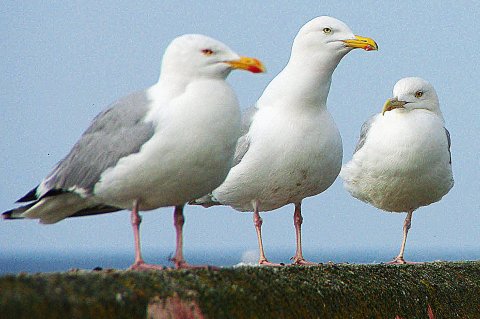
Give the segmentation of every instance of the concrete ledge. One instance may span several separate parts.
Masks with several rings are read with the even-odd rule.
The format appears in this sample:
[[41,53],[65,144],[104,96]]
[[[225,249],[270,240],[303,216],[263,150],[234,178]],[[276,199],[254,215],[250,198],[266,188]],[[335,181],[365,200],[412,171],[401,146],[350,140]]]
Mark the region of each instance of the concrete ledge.
[[480,318],[480,262],[441,262],[402,266],[376,265],[327,264],[314,267],[295,267],[273,268],[250,267],[230,268],[217,271],[207,270],[191,270],[151,272],[113,271],[84,271],[61,273],[6,276],[0,278],[0,318],[148,318],[190,318],[393,318]]

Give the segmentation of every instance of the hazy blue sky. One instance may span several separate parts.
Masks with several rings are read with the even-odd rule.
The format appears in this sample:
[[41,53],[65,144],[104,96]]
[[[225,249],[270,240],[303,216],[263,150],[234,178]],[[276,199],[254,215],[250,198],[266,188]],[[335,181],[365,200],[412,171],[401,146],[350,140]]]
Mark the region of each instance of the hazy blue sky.
[[[105,1],[51,2],[37,1],[21,2],[4,0],[0,5],[0,211],[12,208],[15,200],[36,185],[70,149],[97,113],[119,97],[157,82],[163,50],[173,38],[184,33],[202,33],[219,39],[241,54],[259,57],[266,65],[269,73],[262,75],[234,71],[229,79],[244,108],[253,104],[269,81],[283,68],[289,57],[292,40],[301,26],[315,16],[330,15],[347,23],[355,34],[372,37],[379,45],[379,52],[353,51],[344,58],[334,74],[328,104],[343,137],[345,162],[350,159],[362,122],[372,114],[379,112],[397,80],[406,76],[420,76],[431,82],[437,90],[447,126],[451,133],[455,187],[440,202],[418,210],[414,217],[406,252],[421,249],[430,251],[443,247],[459,251],[480,250],[480,187],[479,98],[480,6],[476,1],[436,2],[403,1],[391,2],[366,1],[350,3],[338,1],[264,1],[262,5],[257,1]],[[338,178],[333,186],[324,193],[304,201],[304,249],[313,251],[343,249],[390,249],[392,258],[398,252],[404,215],[384,213],[351,197]],[[123,212],[100,216],[70,219],[50,226],[43,226],[34,221],[0,222],[0,251],[24,250],[91,251],[133,250],[129,213]],[[210,208],[186,207],[185,249],[256,249],[257,245],[251,214],[241,214],[227,207]],[[171,207],[145,213],[141,231],[145,252],[153,257],[158,250],[174,250],[174,233]],[[264,215],[264,242],[267,255],[271,249],[288,249],[294,254],[293,206],[289,206]]]

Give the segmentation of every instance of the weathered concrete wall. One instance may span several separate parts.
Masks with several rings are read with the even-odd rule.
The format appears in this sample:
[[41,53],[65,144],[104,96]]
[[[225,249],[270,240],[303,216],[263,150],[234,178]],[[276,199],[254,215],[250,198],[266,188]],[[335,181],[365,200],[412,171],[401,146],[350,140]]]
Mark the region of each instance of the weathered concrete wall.
[[343,318],[438,318],[480,318],[480,262],[443,263],[394,266],[382,265],[324,265],[313,267],[295,267],[273,268],[246,267],[216,271],[207,270],[150,272],[112,271],[62,273],[8,276],[0,277],[0,318],[147,318],[147,311],[150,318]]

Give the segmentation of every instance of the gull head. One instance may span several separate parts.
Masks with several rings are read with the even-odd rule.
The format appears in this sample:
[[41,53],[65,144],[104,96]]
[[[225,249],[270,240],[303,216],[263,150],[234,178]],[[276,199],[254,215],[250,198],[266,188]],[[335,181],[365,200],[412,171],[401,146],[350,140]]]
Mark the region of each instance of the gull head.
[[441,111],[440,110],[438,97],[434,88],[430,83],[423,79],[418,77],[408,77],[400,80],[395,84],[393,91],[393,97],[387,100],[384,105],[382,112],[383,116],[387,112],[394,110],[399,110],[407,112],[409,111],[421,109],[430,111],[442,117]]
[[261,61],[255,58],[240,56],[226,45],[219,41],[204,35],[196,34],[185,34],[174,39],[167,48],[164,55],[162,65],[162,73],[170,74],[189,77],[203,77],[226,78],[232,69],[237,69],[244,70],[256,73],[265,72],[265,68]]
[[359,48],[363,49],[367,51],[378,50],[378,46],[374,40],[370,38],[356,35],[350,29],[344,22],[328,16],[320,16],[306,23],[300,30],[295,39],[293,49],[310,52],[313,54],[318,53],[324,53],[323,55],[342,57],[351,50]]

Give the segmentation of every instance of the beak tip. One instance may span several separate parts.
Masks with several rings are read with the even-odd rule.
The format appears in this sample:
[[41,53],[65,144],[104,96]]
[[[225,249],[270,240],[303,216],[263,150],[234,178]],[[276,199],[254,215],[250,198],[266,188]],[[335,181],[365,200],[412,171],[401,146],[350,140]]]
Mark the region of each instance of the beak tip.
[[266,69],[264,65],[259,59],[242,56],[240,59],[233,61],[228,62],[232,68],[237,69],[241,69],[254,73],[262,73],[266,72]]
[[395,97],[387,100],[384,105],[382,111],[382,115],[386,114],[384,113],[395,109],[404,109],[407,102],[399,100],[397,99],[399,98]]
[[256,66],[252,66],[248,68],[248,72],[249,71],[253,73],[262,73],[266,72],[260,67]]
[[378,47],[377,42],[370,38],[357,35],[355,35],[353,39],[344,40],[343,42],[349,47],[353,48],[354,49],[358,49],[356,48],[362,49],[366,51],[378,51]]

